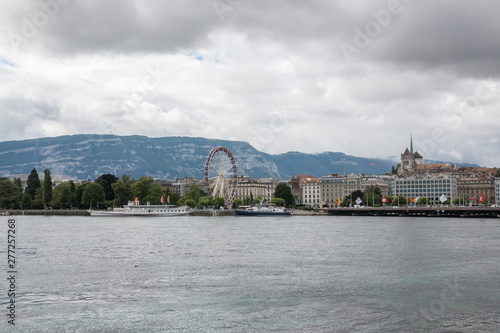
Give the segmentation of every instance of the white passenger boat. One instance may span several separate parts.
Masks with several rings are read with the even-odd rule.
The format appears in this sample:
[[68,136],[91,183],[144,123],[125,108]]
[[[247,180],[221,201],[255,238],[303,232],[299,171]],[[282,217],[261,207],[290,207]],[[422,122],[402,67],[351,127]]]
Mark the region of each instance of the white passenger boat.
[[253,206],[242,207],[234,211],[236,216],[273,216],[280,215],[287,216],[291,215],[291,212],[287,210],[283,207],[276,206],[271,204],[258,204]]
[[190,213],[191,209],[187,207],[178,207],[170,205],[149,205],[151,204],[142,205],[137,201],[129,201],[129,203],[121,208],[110,210],[89,210],[91,216],[178,216],[187,215]]

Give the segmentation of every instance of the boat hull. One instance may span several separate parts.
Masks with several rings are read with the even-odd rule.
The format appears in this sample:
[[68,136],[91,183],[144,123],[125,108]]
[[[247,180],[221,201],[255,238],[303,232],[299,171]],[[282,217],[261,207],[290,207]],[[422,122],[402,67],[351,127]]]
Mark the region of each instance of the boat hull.
[[90,215],[93,216],[121,216],[119,217],[127,216],[156,217],[179,216],[185,216],[189,214],[189,212],[170,212],[166,213],[154,212],[117,212],[109,211],[111,212],[105,211],[90,211]]

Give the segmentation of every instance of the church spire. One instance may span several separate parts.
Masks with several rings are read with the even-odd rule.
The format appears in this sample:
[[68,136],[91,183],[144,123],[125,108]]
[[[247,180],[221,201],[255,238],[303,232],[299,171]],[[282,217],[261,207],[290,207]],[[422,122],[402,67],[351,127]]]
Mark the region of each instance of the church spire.
[[413,149],[412,134],[410,134],[411,139],[410,140],[410,153],[412,154],[414,153]]

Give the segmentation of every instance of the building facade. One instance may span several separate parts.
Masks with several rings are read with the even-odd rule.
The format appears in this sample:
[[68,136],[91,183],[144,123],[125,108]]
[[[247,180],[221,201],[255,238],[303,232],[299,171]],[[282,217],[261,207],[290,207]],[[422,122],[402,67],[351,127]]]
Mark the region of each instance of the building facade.
[[288,180],[288,184],[291,188],[292,194],[293,196],[300,205],[302,199],[303,191],[302,186],[306,180],[316,178],[311,175],[295,175]]
[[495,195],[496,205],[500,205],[500,178],[496,178],[498,179],[495,179]]
[[249,199],[253,200],[260,196],[266,202],[270,202],[274,195],[276,187],[280,182],[274,178],[258,179],[251,178],[247,176],[239,176],[238,181],[236,196],[236,198],[243,200]]
[[413,176],[440,175],[442,174],[447,175],[451,175],[457,172],[456,165],[452,165],[448,163],[428,164],[423,164],[423,156],[418,153],[413,151],[413,143],[411,137],[410,145],[410,149],[406,148],[403,154],[401,154],[401,164],[397,172],[399,177],[408,176]]
[[414,153],[413,149],[413,145],[412,138],[411,136],[410,145],[410,149],[406,148],[406,149],[402,155],[401,153],[401,164],[399,169],[398,170],[398,174],[410,174],[414,172],[416,167],[414,166],[423,164],[423,158],[419,153],[415,151]]
[[387,192],[389,196],[395,196],[395,183],[396,177],[392,176],[384,175],[380,176],[378,176],[379,179],[383,181],[387,184]]
[[333,207],[335,204],[335,200],[338,199],[342,202],[344,195],[344,185],[345,177],[337,174],[330,175],[324,176],[320,178],[320,186],[321,200],[322,206],[327,207]]
[[305,179],[301,187],[302,191],[301,203],[309,207],[319,207],[321,203],[321,186],[320,179],[314,178],[310,178],[306,180]]
[[458,188],[458,196],[464,198],[465,204],[480,204],[480,195],[484,198],[483,204],[494,204],[496,200],[495,195],[495,180],[490,177],[464,177],[462,178],[457,178]]
[[182,197],[186,196],[186,195],[189,191],[190,186],[194,184],[195,184],[203,190],[205,191],[204,184],[205,183],[195,178],[189,177],[185,177],[183,178],[179,178],[172,184],[175,191],[178,194]]
[[441,204],[440,198],[443,194],[450,201],[457,197],[457,179],[452,177],[442,176],[416,176],[414,177],[409,177],[399,178],[395,180],[395,194],[397,197],[401,195],[407,198],[427,198],[429,204]]

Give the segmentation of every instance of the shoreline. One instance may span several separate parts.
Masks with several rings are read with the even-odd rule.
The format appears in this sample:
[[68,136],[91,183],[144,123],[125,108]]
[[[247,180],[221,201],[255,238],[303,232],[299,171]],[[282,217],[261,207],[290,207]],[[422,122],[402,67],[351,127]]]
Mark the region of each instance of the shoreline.
[[[500,208],[482,207],[421,207],[384,208],[382,207],[367,207],[363,208],[334,208],[324,209],[317,211],[309,211],[297,209],[291,209],[291,216],[392,216],[425,217],[441,217],[478,218],[500,218]],[[43,210],[14,210],[0,211],[0,216],[91,216],[88,210],[57,210],[45,209]],[[189,216],[235,216],[234,210],[196,210],[189,213]]]

